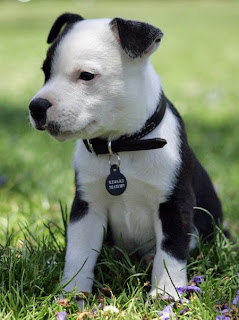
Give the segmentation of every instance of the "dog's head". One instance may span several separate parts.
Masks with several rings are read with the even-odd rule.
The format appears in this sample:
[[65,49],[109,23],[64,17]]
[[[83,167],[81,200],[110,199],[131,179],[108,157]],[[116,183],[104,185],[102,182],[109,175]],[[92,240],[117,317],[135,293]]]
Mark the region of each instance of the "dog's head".
[[51,44],[42,68],[45,75],[45,82],[43,86],[34,97],[29,106],[31,123],[37,130],[46,130],[57,139],[61,141],[74,137],[79,138],[114,137],[133,132],[141,127],[143,119],[132,107],[140,103],[143,98],[143,89],[146,80],[145,71],[150,54],[156,50],[163,35],[162,31],[146,23],[117,18],[109,19],[84,20],[80,15],[67,13],[60,16],[53,25],[48,36],[48,40]]

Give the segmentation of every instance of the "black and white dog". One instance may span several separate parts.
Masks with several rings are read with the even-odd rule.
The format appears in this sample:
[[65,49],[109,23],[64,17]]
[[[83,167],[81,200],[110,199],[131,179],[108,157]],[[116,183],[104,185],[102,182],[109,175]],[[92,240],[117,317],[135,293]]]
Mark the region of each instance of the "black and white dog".
[[[69,222],[65,267],[62,283],[68,283],[64,290],[71,291],[76,287],[78,292],[90,292],[93,284],[95,264],[102,245],[104,230],[110,229],[115,244],[120,247],[123,239],[124,246],[130,251],[138,248],[141,256],[148,254],[155,255],[153,264],[151,296],[165,292],[173,297],[177,297],[176,287],[185,286],[187,282],[186,265],[188,253],[196,244],[195,229],[204,238],[209,237],[213,230],[212,217],[193,207],[202,207],[209,211],[218,225],[222,220],[222,212],[221,205],[209,177],[194,155],[188,144],[183,122],[177,111],[163,93],[160,79],[149,60],[150,55],[158,48],[163,35],[161,30],[146,23],[118,18],[108,19],[85,20],[79,15],[67,13],[60,16],[53,25],[48,38],[48,44],[52,42],[43,65],[45,83],[30,103],[30,121],[37,130],[46,130],[60,142],[70,138],[77,138],[74,165],[76,177],[76,191]],[[167,273],[171,275],[173,285]]]

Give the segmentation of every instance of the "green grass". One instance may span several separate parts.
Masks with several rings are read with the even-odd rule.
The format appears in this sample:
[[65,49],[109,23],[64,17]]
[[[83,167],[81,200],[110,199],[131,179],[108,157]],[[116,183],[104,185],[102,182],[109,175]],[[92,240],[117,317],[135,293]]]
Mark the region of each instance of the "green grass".
[[[68,319],[77,319],[80,313],[74,298],[74,293],[68,294],[67,299],[60,302],[56,299],[61,293],[58,283],[63,268],[65,223],[60,226],[49,224],[45,225],[45,235],[39,236],[34,234],[35,228],[23,227],[21,241],[16,234],[8,232],[0,248],[0,264],[1,268],[0,285],[1,290],[0,309],[1,319],[54,319],[57,312],[65,310],[68,314]],[[151,301],[148,295],[150,267],[146,266],[141,262],[136,261],[133,257],[125,252],[121,252],[116,248],[109,248],[105,244],[96,267],[96,277],[93,295],[86,296],[86,304],[85,309],[90,317],[96,308],[94,319],[109,319],[157,319],[159,311],[163,309],[167,303],[161,300]],[[219,229],[212,244],[201,244],[192,254],[188,262],[189,268],[189,278],[198,274],[204,274],[207,280],[200,285],[204,294],[200,296],[195,294],[190,297],[190,303],[176,304],[174,311],[177,316],[185,306],[188,310],[180,319],[215,319],[215,315],[219,313],[215,311],[215,306],[220,305],[223,309],[223,304],[227,303],[231,304],[232,300],[236,293],[239,283],[237,275],[239,254],[236,245],[225,238]],[[100,301],[105,306],[115,306],[119,309],[119,314],[110,313],[98,308]],[[121,253],[121,259],[115,259],[116,253]],[[234,310],[234,320],[239,315]]]
[[[160,48],[152,60],[163,81],[165,94],[173,101],[185,120],[190,143],[214,181],[223,204],[226,224],[232,232],[233,241],[238,243],[239,222],[238,209],[239,153],[238,130],[239,108],[238,76],[239,72],[238,55],[239,4],[235,1],[92,1],[53,1],[33,0],[27,3],[22,3],[15,0],[2,0],[0,4],[0,35],[1,39],[0,54],[1,83],[0,90],[0,174],[8,176],[8,182],[0,191],[0,319],[54,319],[57,311],[65,309],[74,316],[68,318],[76,319],[77,310],[72,299],[68,307],[60,306],[53,297],[59,293],[57,285],[61,276],[64,258],[64,228],[62,224],[59,200],[70,209],[74,191],[73,182],[74,176],[71,164],[75,141],[59,144],[44,133],[34,131],[28,123],[28,103],[43,82],[43,75],[40,68],[47,47],[46,40],[49,29],[56,16],[65,11],[77,12],[88,18],[119,16],[147,21],[160,27],[166,33]],[[118,315],[109,315],[109,319],[149,319],[158,318],[157,313],[164,303],[156,301],[146,305],[148,287],[144,285],[150,278],[150,271],[127,255],[119,261],[113,259],[112,251],[105,246],[96,269],[95,295],[89,298],[87,309],[91,311],[98,303],[96,299],[101,288],[107,286],[112,290],[114,296],[105,298],[107,304],[114,304],[121,310]],[[215,319],[214,306],[219,298],[221,303],[230,302],[239,285],[237,276],[239,258],[237,245],[225,239],[218,233],[212,248],[203,246],[189,258],[189,277],[202,273],[206,275],[206,281],[201,286],[205,294],[198,299],[195,295],[188,312],[181,319]],[[94,317],[104,319],[107,315],[99,310]]]

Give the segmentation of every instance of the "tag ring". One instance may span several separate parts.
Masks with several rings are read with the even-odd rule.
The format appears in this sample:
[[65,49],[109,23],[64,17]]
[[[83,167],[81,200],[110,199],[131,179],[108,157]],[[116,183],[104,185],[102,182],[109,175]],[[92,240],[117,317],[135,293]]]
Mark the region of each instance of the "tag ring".
[[119,154],[118,156],[118,153],[113,152],[112,149],[111,145],[111,141],[108,141],[108,145],[109,159],[109,164],[111,167],[111,160],[112,156],[115,156],[113,155],[117,156],[117,166],[119,169],[121,161]]
[[109,154],[109,163],[110,167],[112,164],[111,163],[111,159],[113,156],[117,156],[117,166],[119,169],[121,161],[121,160],[118,154],[119,153],[112,153],[114,154]]

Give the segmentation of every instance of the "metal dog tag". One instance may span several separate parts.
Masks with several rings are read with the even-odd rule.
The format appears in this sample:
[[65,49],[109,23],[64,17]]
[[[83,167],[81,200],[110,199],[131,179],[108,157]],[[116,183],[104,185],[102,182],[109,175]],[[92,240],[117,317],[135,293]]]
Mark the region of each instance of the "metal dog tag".
[[105,185],[108,192],[112,195],[116,196],[120,195],[126,190],[127,186],[127,181],[124,175],[120,173],[120,170],[118,165],[117,164],[113,164],[110,168],[110,173],[106,180],[106,181]]

